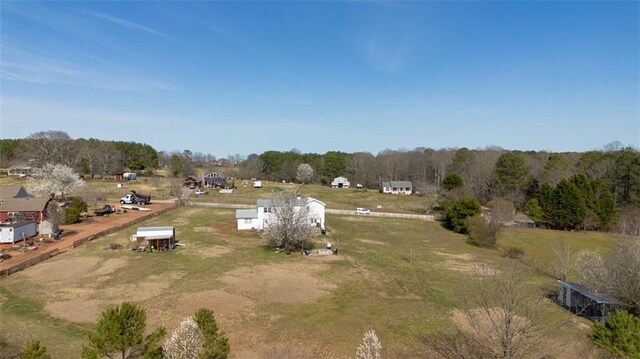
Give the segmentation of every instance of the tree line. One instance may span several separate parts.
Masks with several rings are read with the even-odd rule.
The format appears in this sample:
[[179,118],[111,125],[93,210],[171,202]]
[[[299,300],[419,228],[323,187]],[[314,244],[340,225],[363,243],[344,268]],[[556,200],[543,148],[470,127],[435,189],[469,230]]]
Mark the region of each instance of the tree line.
[[73,139],[64,131],[42,131],[34,133],[23,139],[0,139],[0,167],[6,167],[18,163],[26,163],[36,166],[41,166],[47,163],[64,165],[92,177],[99,176],[105,177],[124,170],[138,171],[151,170],[158,167],[158,152],[150,145],[133,142],[115,141],[105,141],[92,138],[86,139],[82,138]]

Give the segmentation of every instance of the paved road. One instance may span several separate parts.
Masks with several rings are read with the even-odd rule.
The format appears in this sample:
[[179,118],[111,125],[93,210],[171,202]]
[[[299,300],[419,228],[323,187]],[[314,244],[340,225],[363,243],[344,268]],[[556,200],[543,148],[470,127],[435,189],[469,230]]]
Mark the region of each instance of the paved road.
[[[325,213],[341,215],[360,216],[380,217],[412,219],[418,219],[430,221],[434,221],[435,219],[433,215],[407,214],[400,213],[380,212],[372,212],[366,215],[358,214],[354,211],[335,209],[325,209]],[[255,205],[233,204],[225,203],[203,202],[186,201],[185,204],[189,206],[211,207],[218,208],[244,209],[255,208],[257,207]]]

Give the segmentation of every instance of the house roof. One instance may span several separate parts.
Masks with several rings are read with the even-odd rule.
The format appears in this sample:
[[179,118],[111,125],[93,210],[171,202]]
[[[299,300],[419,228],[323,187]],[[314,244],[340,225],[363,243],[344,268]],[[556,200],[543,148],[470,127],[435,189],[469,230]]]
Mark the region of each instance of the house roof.
[[17,198],[25,198],[29,196],[25,188],[21,185],[2,185],[0,188],[0,199]]
[[43,211],[46,207],[47,204],[51,199],[47,197],[28,197],[26,198],[10,198],[2,200],[0,204],[0,212],[36,212]]
[[33,169],[33,166],[31,166],[27,164],[18,164],[20,165],[16,165],[9,167],[9,170],[20,169]]
[[574,291],[578,292],[584,296],[594,301],[599,304],[610,304],[622,306],[626,306],[626,304],[614,298],[610,297],[590,291],[585,287],[580,284],[572,282],[559,281],[561,286],[569,288]]
[[225,177],[216,172],[211,172],[204,175],[203,178],[215,178],[217,177],[221,178]]
[[144,237],[146,239],[159,239],[170,238],[174,236],[175,232],[175,227],[169,226],[163,227],[140,227],[137,229],[136,236],[140,237]]
[[334,181],[348,181],[348,179],[347,178],[343,176],[339,176],[339,177],[334,178]]
[[236,212],[236,219],[253,219],[258,218],[257,209],[238,209]]
[[386,182],[382,182],[382,186],[385,187],[412,187],[412,183],[409,181],[388,181]]
[[[257,202],[257,207],[273,207],[274,205],[274,201],[270,199],[258,199]],[[307,201],[306,203],[303,203],[301,199],[296,200],[296,206],[301,206],[307,203],[313,202],[317,202],[323,206],[327,205],[323,202],[318,200],[312,197],[306,197]]]

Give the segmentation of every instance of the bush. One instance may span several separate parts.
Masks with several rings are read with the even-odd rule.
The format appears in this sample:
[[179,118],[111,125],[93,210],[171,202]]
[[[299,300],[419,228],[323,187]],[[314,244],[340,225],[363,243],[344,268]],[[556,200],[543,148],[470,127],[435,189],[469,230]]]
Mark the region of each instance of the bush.
[[514,247],[510,247],[506,249],[504,253],[504,256],[511,259],[520,259],[524,254],[523,250],[519,249],[521,248]]
[[88,206],[87,203],[80,198],[73,198],[71,202],[70,207],[76,208],[81,212],[85,212],[88,210]]
[[66,208],[63,213],[63,224],[67,225],[72,224],[78,223],[80,221],[81,215],[81,210],[75,207],[70,206]]
[[478,246],[490,248],[494,248],[496,244],[498,234],[500,229],[500,225],[492,221],[488,222],[483,217],[477,216],[473,216],[465,219],[465,225],[469,234],[469,242]]
[[467,233],[467,228],[465,222],[466,218],[479,214],[481,211],[480,203],[476,198],[468,196],[463,196],[452,202],[444,205],[445,223],[446,227],[458,233]]

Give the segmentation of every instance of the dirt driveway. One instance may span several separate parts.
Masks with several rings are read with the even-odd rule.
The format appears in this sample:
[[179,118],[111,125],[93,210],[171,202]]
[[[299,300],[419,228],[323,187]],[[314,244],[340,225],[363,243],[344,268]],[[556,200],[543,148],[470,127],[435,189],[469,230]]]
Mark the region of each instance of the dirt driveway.
[[129,211],[125,213],[111,215],[102,217],[98,216],[94,216],[78,224],[61,226],[63,232],[60,239],[48,243],[43,241],[35,240],[32,246],[37,248],[34,250],[26,251],[14,250],[18,247],[26,245],[21,242],[14,244],[0,244],[0,252],[4,252],[10,254],[11,258],[3,261],[0,265],[0,271],[24,262],[39,255],[58,248],[59,253],[63,253],[73,248],[73,243],[77,240],[93,236],[99,233],[115,227],[120,227],[130,225],[138,222],[143,219],[154,216],[159,212],[176,205],[173,204],[161,203],[154,203],[146,206],[152,211]]

